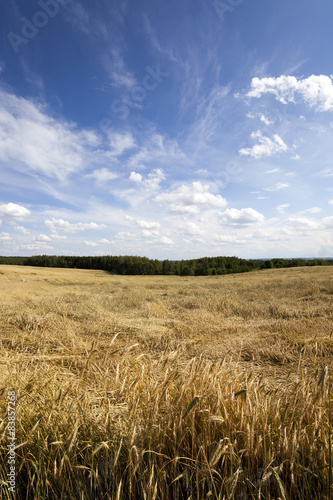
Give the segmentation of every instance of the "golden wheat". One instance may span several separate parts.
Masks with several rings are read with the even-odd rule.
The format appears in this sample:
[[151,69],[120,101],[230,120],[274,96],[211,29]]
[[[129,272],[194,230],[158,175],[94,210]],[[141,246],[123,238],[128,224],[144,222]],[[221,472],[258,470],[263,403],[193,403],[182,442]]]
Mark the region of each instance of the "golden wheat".
[[16,466],[17,498],[54,499],[242,499],[329,499],[331,419],[330,410],[331,361],[333,352],[332,326],[333,268],[283,269],[216,277],[119,277],[96,271],[1,266],[0,282],[1,368],[0,374],[1,412],[1,499],[12,498],[7,485],[7,392],[14,389],[16,393]]

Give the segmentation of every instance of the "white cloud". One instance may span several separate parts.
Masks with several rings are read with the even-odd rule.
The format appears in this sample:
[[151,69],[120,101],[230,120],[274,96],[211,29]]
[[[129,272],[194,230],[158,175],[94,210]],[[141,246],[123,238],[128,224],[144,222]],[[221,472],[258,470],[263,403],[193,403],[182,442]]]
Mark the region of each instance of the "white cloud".
[[22,248],[29,250],[46,250],[53,249],[53,247],[42,242],[36,242],[38,243],[26,244],[28,245],[23,245]]
[[110,131],[108,135],[111,147],[112,148],[110,154],[113,156],[119,156],[123,154],[127,150],[136,147],[136,143],[131,133],[118,133]]
[[136,240],[138,239],[138,235],[134,233],[127,232],[121,231],[122,232],[118,232],[115,236],[116,239],[124,240],[125,241],[129,241]]
[[91,247],[97,247],[98,245],[98,243],[93,241],[84,241],[84,244]]
[[287,183],[283,183],[279,182],[281,183],[277,183],[273,186],[268,188],[263,189],[266,191],[276,191],[288,188],[291,186]]
[[290,207],[290,204],[280,204],[282,205],[278,205],[276,208],[278,212],[283,213],[285,212],[285,209]]
[[134,169],[138,168],[140,169],[145,168],[147,163],[150,163],[155,165],[163,163],[169,166],[170,162],[181,161],[185,159],[185,155],[180,148],[177,142],[166,137],[160,134],[148,131],[148,140],[141,146],[137,152],[130,157],[127,163],[127,166]]
[[332,168],[328,168],[323,170],[317,174],[322,177],[332,177],[333,175],[333,170]]
[[0,233],[0,241],[4,242],[8,242],[11,241],[11,237],[10,237],[9,233],[5,232],[1,232],[3,233]]
[[143,237],[160,236],[160,232],[157,230],[147,229],[143,229],[141,232],[141,233]]
[[61,231],[73,233],[80,231],[89,230],[101,230],[106,228],[106,225],[102,224],[99,225],[93,222],[87,223],[81,223],[73,224],[69,222],[62,219],[58,219],[52,218],[52,220],[46,220],[45,225],[52,231]]
[[251,84],[251,89],[246,96],[251,97],[259,98],[264,94],[269,93],[274,95],[277,100],[285,104],[288,102],[296,102],[296,96],[299,95],[301,99],[310,107],[318,111],[333,111],[333,77],[325,75],[312,75],[307,78],[301,79],[291,76],[282,75],[276,78],[272,77],[268,78],[253,78]]
[[112,48],[109,52],[107,56],[104,56],[104,62],[105,66],[110,72],[110,76],[113,86],[117,88],[124,87],[129,90],[137,84],[137,81],[133,74],[129,71],[126,68],[123,56],[121,52],[117,48]]
[[331,201],[330,199],[328,203],[332,205],[333,205],[333,199],[331,199]]
[[259,159],[265,156],[271,156],[278,153],[285,151],[288,149],[286,144],[278,134],[273,134],[273,140],[268,137],[261,135],[263,134],[259,131],[251,133],[251,138],[258,140],[258,144],[256,144],[250,148],[242,148],[239,152],[241,155],[254,157],[255,159]]
[[153,189],[154,189],[158,188],[161,181],[166,179],[165,175],[162,169],[158,168],[159,169],[155,169],[151,172],[148,175],[144,182],[144,183],[148,188]]
[[149,173],[145,179],[144,179],[142,175],[133,171],[130,175],[130,180],[142,185],[151,190],[157,189],[159,186],[160,182],[166,178],[164,173],[162,169],[158,168]]
[[311,207],[313,208],[306,209],[299,213],[317,213],[321,212],[321,208],[319,207]]
[[174,241],[171,239],[165,236],[160,236],[152,241],[152,244],[172,245],[174,244]]
[[137,219],[130,216],[125,216],[126,219],[130,221],[132,221],[138,226],[141,228],[148,229],[158,228],[160,227],[160,223],[158,222],[154,222],[146,221],[142,219]]
[[328,216],[330,217],[326,217],[322,219],[322,221],[324,225],[325,228],[329,228],[332,229],[333,227],[333,216]]
[[55,233],[52,233],[51,236],[52,239],[59,240],[67,239],[67,236],[65,235],[59,235]]
[[96,146],[100,140],[96,134],[88,130],[78,130],[70,123],[58,121],[47,115],[46,108],[26,99],[17,97],[0,89],[0,161],[7,167],[17,170],[38,172],[50,177],[63,180],[71,173],[79,171],[86,167],[90,160],[90,148]]
[[303,217],[290,217],[284,222],[288,225],[292,227],[296,230],[298,230],[305,231],[311,229],[311,230],[318,229],[319,229],[323,226],[322,221],[311,219],[310,219]]
[[51,241],[51,238],[48,236],[44,234],[40,234],[39,236],[35,237],[34,238],[35,241]]
[[86,175],[87,178],[95,178],[97,182],[102,183],[106,182],[110,180],[113,180],[119,176],[113,172],[112,172],[106,168],[105,168],[95,170],[90,174]]
[[19,220],[30,215],[30,211],[28,210],[24,207],[23,206],[12,203],[7,203],[9,204],[4,204],[0,205],[0,216],[2,217],[6,217],[15,219]]
[[246,116],[247,117],[252,119],[259,118],[264,124],[268,126],[272,124],[273,124],[264,114],[256,113],[247,113]]
[[229,243],[236,243],[238,240],[239,242],[239,237],[236,235],[219,234],[215,234],[214,237],[214,239],[220,242]]
[[266,116],[262,114],[260,117],[260,119],[264,124],[268,126],[272,124],[274,122],[269,121],[269,120]]
[[193,235],[197,235],[202,234],[205,232],[203,228],[199,227],[197,223],[182,218],[182,220],[178,222],[177,227],[178,229],[179,227],[179,232],[182,234]]
[[258,223],[264,221],[264,215],[251,208],[246,208],[238,210],[239,209],[231,208],[224,211],[225,212],[220,212],[221,217],[223,223],[227,224],[238,225],[246,225]]
[[291,159],[297,161],[301,159],[300,155],[296,154],[295,156],[291,157]]
[[24,234],[29,234],[29,232],[25,227],[21,226],[14,225],[14,229],[23,233]]
[[223,207],[227,205],[227,201],[220,195],[215,195],[209,192],[209,185],[198,181],[193,183],[190,185],[182,185],[176,190],[169,193],[163,193],[156,196],[155,201],[167,207],[171,212],[188,213],[195,213],[199,212],[199,207]]
[[85,239],[84,244],[91,247],[96,247],[102,245],[109,244],[113,243],[112,242],[106,239],[101,239],[97,241],[86,240]]
[[139,173],[135,173],[137,172],[132,171],[130,175],[129,179],[137,183],[141,183],[143,179],[143,176]]
[[263,172],[267,174],[279,172],[281,170],[280,168],[277,168]]

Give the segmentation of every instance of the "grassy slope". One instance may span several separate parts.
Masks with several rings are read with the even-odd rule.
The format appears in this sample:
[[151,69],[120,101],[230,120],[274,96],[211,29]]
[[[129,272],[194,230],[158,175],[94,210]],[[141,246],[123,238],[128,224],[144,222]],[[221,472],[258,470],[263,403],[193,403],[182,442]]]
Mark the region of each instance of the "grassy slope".
[[[328,423],[329,376],[333,350],[332,326],[333,267],[279,269],[216,277],[128,277],[110,276],[100,271],[0,266],[0,389],[3,393],[1,401],[1,463],[3,480],[8,466],[5,452],[7,390],[14,388],[17,394],[17,442],[26,444],[17,450],[17,498],[181,499],[226,498],[326,498],[328,485]],[[3,485],[0,498],[10,498]]]

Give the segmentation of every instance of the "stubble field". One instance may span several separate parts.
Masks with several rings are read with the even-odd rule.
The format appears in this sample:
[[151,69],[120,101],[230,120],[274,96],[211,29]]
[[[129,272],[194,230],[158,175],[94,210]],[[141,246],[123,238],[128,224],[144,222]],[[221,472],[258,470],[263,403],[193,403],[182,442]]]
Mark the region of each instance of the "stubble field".
[[331,404],[330,382],[333,351],[333,267],[290,268],[214,277],[142,276],[116,276],[97,271],[9,266],[0,266],[0,418],[1,453],[0,462],[1,499],[13,498],[6,484],[8,468],[7,429],[8,391],[16,391],[16,499],[176,499],[329,499],[330,472]]

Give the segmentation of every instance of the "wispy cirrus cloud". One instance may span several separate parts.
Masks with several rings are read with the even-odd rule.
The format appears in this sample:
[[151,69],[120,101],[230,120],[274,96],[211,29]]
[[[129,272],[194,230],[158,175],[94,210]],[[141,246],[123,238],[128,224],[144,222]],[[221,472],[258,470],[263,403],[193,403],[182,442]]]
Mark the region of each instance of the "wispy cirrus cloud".
[[65,121],[57,121],[48,114],[44,105],[14,95],[0,89],[0,162],[16,170],[28,169],[28,172],[35,172],[59,180],[63,180],[72,173],[80,171],[87,167],[91,159],[91,150],[97,146],[99,141],[97,134],[91,131],[77,128],[72,124]]

